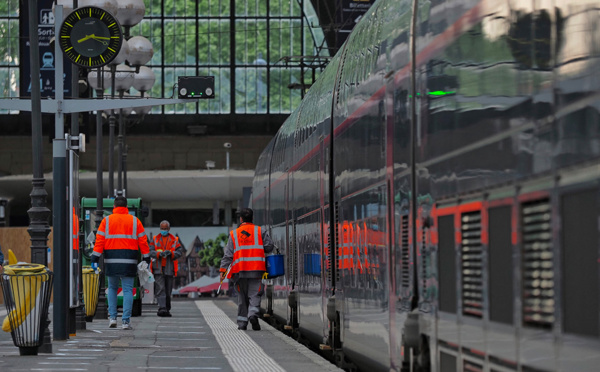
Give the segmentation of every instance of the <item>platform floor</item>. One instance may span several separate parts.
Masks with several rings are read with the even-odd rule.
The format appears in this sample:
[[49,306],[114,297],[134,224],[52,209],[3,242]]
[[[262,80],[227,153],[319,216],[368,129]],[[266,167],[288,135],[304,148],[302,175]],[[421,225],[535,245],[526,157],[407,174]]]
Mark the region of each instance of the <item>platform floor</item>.
[[[156,317],[156,305],[143,305],[142,316],[131,318],[132,330],[121,330],[120,316],[117,329],[108,329],[108,320],[96,320],[86,323],[87,330],[80,330],[66,341],[52,341],[52,353],[33,356],[20,356],[18,348],[14,346],[10,333],[0,332],[0,371],[134,371],[155,370],[176,371],[180,370],[245,371],[275,372],[280,371],[300,372],[307,371],[342,371],[333,364],[261,320],[261,331],[252,331],[250,324],[247,331],[238,330],[235,322],[237,305],[228,298],[208,299],[178,300],[172,302],[172,318]],[[4,319],[7,310],[1,304],[0,320]]]

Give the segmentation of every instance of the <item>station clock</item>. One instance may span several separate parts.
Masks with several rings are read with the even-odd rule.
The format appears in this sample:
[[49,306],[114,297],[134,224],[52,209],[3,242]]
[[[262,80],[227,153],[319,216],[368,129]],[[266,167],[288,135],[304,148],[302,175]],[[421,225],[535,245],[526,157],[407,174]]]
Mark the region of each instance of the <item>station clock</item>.
[[67,17],[66,17],[59,29],[59,44],[67,59],[78,66],[86,68],[95,68],[104,66],[113,60],[119,52],[123,41],[123,34],[119,23],[115,17],[105,10],[97,7],[89,6],[74,9]]

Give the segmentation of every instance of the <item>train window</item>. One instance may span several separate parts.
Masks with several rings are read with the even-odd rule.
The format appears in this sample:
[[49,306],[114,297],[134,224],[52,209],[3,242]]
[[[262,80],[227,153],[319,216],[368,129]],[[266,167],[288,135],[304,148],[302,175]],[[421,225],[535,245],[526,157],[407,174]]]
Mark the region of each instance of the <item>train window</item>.
[[463,314],[480,318],[482,317],[483,304],[482,261],[481,228],[481,211],[475,211],[461,214],[461,266],[462,304]]
[[551,329],[555,319],[554,286],[554,272],[551,223],[551,207],[548,198],[524,203],[521,206],[522,252],[522,275],[523,281],[522,296],[522,305],[523,321],[525,325],[547,329]]
[[598,264],[598,211],[597,190],[591,190],[563,196],[561,204],[562,216],[562,286],[563,328],[564,332],[599,337],[599,322],[597,309],[599,305]]
[[511,230],[511,206],[503,206],[489,209],[489,221],[488,225],[489,237],[489,258],[488,263],[489,283],[490,320],[509,324],[513,324],[513,272]]
[[457,360],[456,356],[442,352],[440,352],[440,370],[446,372],[456,372],[457,368],[456,364]]
[[441,311],[452,313],[456,313],[457,305],[456,297],[457,293],[456,282],[457,277],[456,266],[454,222],[454,215],[446,215],[438,218],[439,253],[439,307]]

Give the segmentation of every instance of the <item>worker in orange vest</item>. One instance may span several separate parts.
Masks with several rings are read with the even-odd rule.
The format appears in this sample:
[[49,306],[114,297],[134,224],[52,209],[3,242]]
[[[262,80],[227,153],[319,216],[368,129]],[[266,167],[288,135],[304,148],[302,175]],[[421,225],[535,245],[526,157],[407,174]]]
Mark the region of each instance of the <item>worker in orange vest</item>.
[[237,322],[239,330],[246,330],[249,321],[252,325],[252,330],[261,330],[258,320],[260,313],[260,301],[265,289],[261,279],[266,270],[265,259],[265,253],[272,252],[274,245],[268,233],[252,223],[253,219],[253,209],[245,208],[240,211],[240,224],[238,228],[230,232],[229,240],[224,250],[224,255],[221,261],[220,270],[220,278],[222,282],[226,277],[231,279],[238,293],[238,311]]
[[153,259],[152,270],[155,280],[155,294],[158,304],[158,310],[157,315],[161,317],[171,317],[170,308],[171,310],[171,298],[174,278],[176,275],[178,267],[176,260],[184,254],[183,248],[179,242],[179,238],[170,234],[170,222],[165,220],[160,223],[160,233],[154,237],[150,245],[150,255]]
[[117,328],[117,293],[120,280],[123,288],[123,304],[122,329],[127,330],[132,329],[130,323],[133,301],[133,291],[134,279],[137,275],[137,265],[140,251],[145,262],[150,263],[149,249],[144,227],[138,218],[130,214],[127,205],[127,198],[118,195],[114,200],[114,207],[111,215],[104,217],[98,228],[93,252],[91,256],[91,268],[97,270],[100,257],[104,254],[105,273],[108,279],[108,298],[109,328]]

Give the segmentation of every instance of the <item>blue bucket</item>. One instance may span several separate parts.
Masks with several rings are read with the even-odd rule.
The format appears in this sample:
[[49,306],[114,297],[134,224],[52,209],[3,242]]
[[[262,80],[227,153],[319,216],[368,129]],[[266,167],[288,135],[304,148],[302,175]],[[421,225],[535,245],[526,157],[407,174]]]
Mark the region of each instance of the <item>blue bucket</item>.
[[274,254],[265,257],[266,265],[266,270],[268,275],[268,279],[272,279],[284,275],[285,272],[284,267],[284,258],[282,254]]

